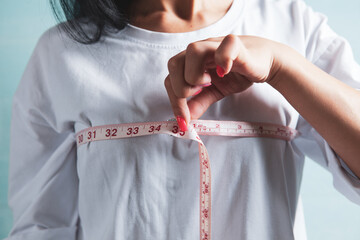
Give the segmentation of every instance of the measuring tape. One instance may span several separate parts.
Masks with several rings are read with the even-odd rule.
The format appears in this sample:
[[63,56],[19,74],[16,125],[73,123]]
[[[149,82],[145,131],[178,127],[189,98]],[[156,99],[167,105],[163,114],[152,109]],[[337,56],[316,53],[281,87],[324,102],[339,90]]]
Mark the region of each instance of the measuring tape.
[[299,135],[299,132],[291,128],[275,124],[231,121],[197,120],[192,121],[189,125],[188,131],[184,132],[180,130],[179,126],[175,120],[169,120],[171,121],[131,123],[106,125],[87,128],[77,133],[76,138],[78,147],[87,143],[95,141],[126,138],[143,136],[155,134],[168,134],[180,138],[190,139],[198,142],[199,149],[200,171],[200,240],[210,240],[211,236],[211,178],[210,161],[207,150],[199,136],[200,135],[228,136],[239,137],[262,137],[275,138],[290,141]]

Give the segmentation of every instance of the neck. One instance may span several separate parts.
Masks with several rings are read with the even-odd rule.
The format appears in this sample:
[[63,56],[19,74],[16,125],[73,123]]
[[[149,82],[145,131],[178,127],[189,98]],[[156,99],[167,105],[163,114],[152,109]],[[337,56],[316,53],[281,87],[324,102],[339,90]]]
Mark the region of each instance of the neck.
[[220,1],[214,0],[137,0],[130,8],[130,23],[138,27],[154,31],[165,32],[186,32],[196,30],[212,24],[224,16],[230,7],[233,0],[224,0]]

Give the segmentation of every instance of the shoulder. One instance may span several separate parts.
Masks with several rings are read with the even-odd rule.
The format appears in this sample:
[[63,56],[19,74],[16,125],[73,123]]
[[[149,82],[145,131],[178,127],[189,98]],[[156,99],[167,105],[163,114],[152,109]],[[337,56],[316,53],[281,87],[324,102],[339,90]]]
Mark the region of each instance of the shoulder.
[[247,24],[256,25],[257,28],[266,33],[264,37],[271,36],[275,34],[285,36],[285,40],[292,36],[296,35],[299,42],[302,40],[306,45],[311,39],[320,29],[324,29],[323,27],[327,25],[327,16],[315,11],[302,0],[252,0],[247,3],[246,20]]
[[257,5],[264,8],[272,6],[272,7],[281,8],[285,8],[297,6],[304,7],[309,6],[303,1],[305,0],[253,0],[251,1],[250,1],[246,4],[250,4]]
[[[98,30],[96,26],[89,21],[85,19],[80,19],[82,20],[77,20],[72,23],[67,22],[63,22],[56,25],[46,30],[40,37],[35,48],[35,51],[51,54],[58,53],[62,53],[75,52],[79,51],[82,52],[90,50],[94,48],[97,48],[102,45],[103,39],[95,43],[91,44],[84,44],[77,41],[68,33],[72,33],[76,37],[79,33],[80,39],[82,35],[92,36]],[[70,28],[70,24],[75,26],[82,32],[77,32],[73,30],[68,31]]]
[[84,59],[90,59],[92,54],[90,52],[91,46],[79,43],[74,40],[68,35],[64,29],[64,23],[61,23],[46,30],[39,38],[28,62],[22,78],[21,84],[29,87],[33,86],[39,89],[45,89],[45,86],[48,87],[58,84],[60,82],[63,84],[66,79],[70,79],[74,71],[80,66]]
[[75,44],[70,41],[72,41],[67,35],[64,30],[64,23],[60,23],[46,30],[40,37],[36,45],[35,50],[40,51],[48,51],[55,48],[63,48],[65,45],[70,43]]
[[[77,70],[76,66],[80,66],[86,62],[90,62],[97,63],[99,56],[103,54],[107,46],[106,42],[102,41],[92,44],[84,44],[76,41],[66,32],[64,23],[61,23],[46,30],[40,37],[33,51],[30,61],[38,66],[38,68],[45,69],[52,72],[57,72],[61,71],[64,74],[70,71]],[[90,27],[84,24],[84,28],[87,32]]]
[[290,19],[294,19],[294,20],[302,18],[303,19],[309,17],[315,18],[318,17],[324,18],[324,15],[314,11],[311,6],[307,5],[303,0],[255,0],[247,2],[247,5],[251,8],[255,8],[264,14],[273,15],[274,17],[275,13],[278,17],[286,17]]
[[270,16],[277,19],[283,18],[287,18],[289,20],[298,20],[307,18],[311,18],[315,20],[320,17],[321,18],[326,18],[323,14],[316,12],[312,9],[312,7],[307,4],[302,0],[253,0],[246,2],[247,13],[250,14],[253,12],[261,13],[263,17]]
[[77,42],[70,37],[65,30],[65,27],[66,29],[65,23],[60,23],[46,30],[40,37],[36,45],[35,50],[34,52],[45,56],[51,54],[55,52],[65,52],[71,50],[73,50],[82,46],[83,44]]

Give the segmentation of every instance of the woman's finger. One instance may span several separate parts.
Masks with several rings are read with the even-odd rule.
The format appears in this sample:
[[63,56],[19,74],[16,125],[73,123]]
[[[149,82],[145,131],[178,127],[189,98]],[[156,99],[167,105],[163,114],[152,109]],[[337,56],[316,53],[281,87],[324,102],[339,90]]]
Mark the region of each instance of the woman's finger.
[[214,103],[220,100],[225,97],[214,85],[202,89],[204,90],[202,90],[199,94],[191,98],[187,103],[191,115],[191,119],[196,119],[200,118],[207,109]]
[[188,106],[191,115],[191,119],[197,119],[214,103],[220,100],[226,96],[230,95],[234,93],[242,92],[249,88],[253,84],[245,78],[240,75],[236,75],[231,73],[227,75],[222,79],[217,74],[214,70],[211,71],[209,71],[212,79],[212,85],[203,89],[199,94],[191,98],[188,102]]
[[185,55],[186,55],[185,51],[184,51],[180,53],[171,58],[168,62],[168,66],[169,74],[170,79],[174,94],[179,98],[185,98],[189,97],[193,95],[201,89],[201,86],[197,86],[191,85],[185,81],[184,73],[185,63]]
[[239,37],[230,34],[225,37],[221,42],[218,48],[216,49],[214,57],[215,62],[217,65],[217,72],[220,77],[222,77],[230,72],[233,66],[233,62],[238,56],[240,53],[241,55],[246,51],[243,51],[244,47],[239,38]]
[[168,61],[168,67],[170,79],[174,94],[178,97],[181,98],[185,98],[191,96],[193,86],[192,86],[185,82],[184,76],[185,58],[185,52],[181,52],[173,57]]
[[168,75],[165,80],[164,84],[167,91],[168,95],[174,114],[178,122],[179,128],[180,126],[181,131],[186,131],[187,129],[187,125],[190,121],[190,112],[187,103],[187,99],[185,98],[177,97],[173,89],[172,82],[169,75]]
[[186,50],[184,74],[185,80],[188,84],[195,86],[208,84],[211,82],[211,78],[209,74],[208,75],[206,71],[206,67],[209,61],[213,61],[214,52],[218,44],[217,42],[201,41],[189,44]]

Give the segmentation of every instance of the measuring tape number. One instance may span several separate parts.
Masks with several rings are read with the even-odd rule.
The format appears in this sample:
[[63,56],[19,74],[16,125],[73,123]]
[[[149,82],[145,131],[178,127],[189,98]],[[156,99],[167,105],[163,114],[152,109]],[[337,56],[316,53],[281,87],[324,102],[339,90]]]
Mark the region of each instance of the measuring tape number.
[[200,166],[200,240],[211,240],[211,178],[210,161],[207,150],[199,135],[225,136],[242,137],[262,137],[275,138],[290,141],[299,135],[298,131],[288,127],[274,124],[263,123],[228,121],[200,120],[193,120],[189,125],[189,129],[185,132],[181,131],[176,121],[146,122],[118,124],[98,126],[87,128],[81,131],[76,134],[77,146],[79,147],[90,142],[103,140],[118,139],[143,136],[155,134],[168,134],[180,138],[190,139],[198,142]]

